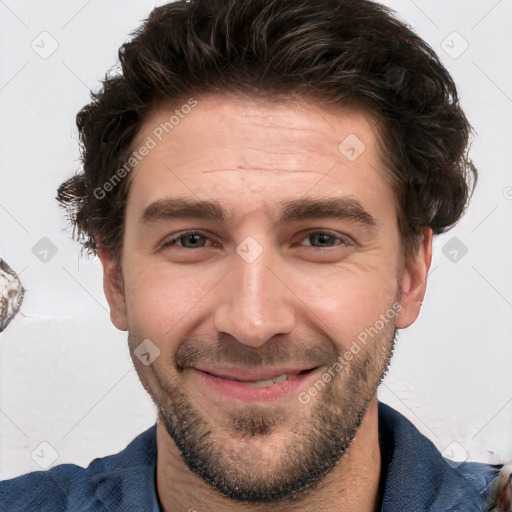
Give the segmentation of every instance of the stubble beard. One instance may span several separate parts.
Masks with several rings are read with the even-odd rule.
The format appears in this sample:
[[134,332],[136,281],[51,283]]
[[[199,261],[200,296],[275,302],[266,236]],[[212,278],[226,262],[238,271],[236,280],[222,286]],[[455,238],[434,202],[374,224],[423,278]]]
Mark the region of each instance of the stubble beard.
[[[392,356],[397,332],[394,321],[368,343],[367,350],[361,350],[317,395],[308,406],[309,414],[304,404],[304,413],[293,419],[284,406],[264,407],[254,405],[225,412],[226,427],[219,432],[219,426],[210,421],[210,414],[207,409],[200,410],[183,388],[178,377],[165,380],[154,371],[150,380],[138,370],[140,378],[158,409],[160,419],[179,450],[186,465],[226,497],[243,502],[264,503],[282,501],[296,502],[304,499],[338,464],[349,447],[365,415],[369,403],[387,371]],[[271,464],[260,464],[261,444],[286,422],[291,425],[286,434],[281,436],[280,449]],[[131,339],[130,346],[136,341]]]

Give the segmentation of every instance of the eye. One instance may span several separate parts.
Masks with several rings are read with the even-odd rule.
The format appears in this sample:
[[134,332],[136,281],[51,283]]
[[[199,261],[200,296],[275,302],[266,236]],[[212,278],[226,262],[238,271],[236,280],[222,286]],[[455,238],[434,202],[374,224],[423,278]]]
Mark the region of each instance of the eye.
[[353,244],[349,237],[335,233],[322,231],[312,232],[306,235],[302,240],[307,241],[306,246],[310,246],[320,248],[326,248],[338,246],[348,246]]
[[187,249],[192,249],[205,248],[208,241],[214,245],[211,241],[209,237],[202,233],[197,231],[187,231],[178,234],[171,238],[165,240],[159,244],[158,248],[161,249],[172,246],[176,246],[181,247]]

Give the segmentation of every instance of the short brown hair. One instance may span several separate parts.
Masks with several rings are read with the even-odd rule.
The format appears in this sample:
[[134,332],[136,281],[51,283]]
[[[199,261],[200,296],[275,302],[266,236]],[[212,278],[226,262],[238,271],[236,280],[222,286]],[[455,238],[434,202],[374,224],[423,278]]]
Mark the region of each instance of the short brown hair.
[[114,255],[120,256],[124,226],[124,213],[130,182],[129,176],[99,197],[97,193],[125,164],[131,153],[134,140],[152,106],[159,102],[214,93],[273,98],[297,96],[339,105],[354,104],[371,112],[380,122],[382,155],[397,198],[398,220],[406,257],[415,252],[422,229],[429,226],[436,235],[453,226],[463,214],[477,177],[476,170],[466,154],[471,128],[460,106],[455,84],[431,47],[395,16],[389,8],[367,0],[181,0],[155,9],[129,42],[121,46],[118,53],[123,73],[106,77],[102,88],[76,116],[81,144],[83,169],[59,187],[57,200],[66,207],[83,247],[95,254],[99,242]]

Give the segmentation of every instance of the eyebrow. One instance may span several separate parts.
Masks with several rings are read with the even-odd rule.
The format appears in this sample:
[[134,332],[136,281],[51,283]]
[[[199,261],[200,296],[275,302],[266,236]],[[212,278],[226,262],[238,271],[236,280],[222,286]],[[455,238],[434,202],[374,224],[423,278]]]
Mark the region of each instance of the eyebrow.
[[288,201],[284,203],[279,217],[279,223],[287,223],[306,219],[325,218],[333,218],[343,220],[348,220],[367,227],[377,227],[377,221],[370,213],[366,211],[361,202],[354,198],[346,197],[344,198],[334,198],[320,199],[304,198]]
[[200,201],[178,198],[166,198],[151,203],[144,211],[140,219],[143,224],[151,223],[160,220],[176,218],[194,218],[208,220],[224,221],[226,217],[225,211],[217,201]]
[[[366,211],[361,202],[354,198],[347,197],[343,198],[327,198],[323,199],[303,198],[287,201],[283,204],[278,216],[278,222],[283,224],[310,219],[333,218],[343,220],[347,220],[368,228],[376,227],[378,223],[372,215]],[[207,200],[203,201],[180,198],[166,198],[151,203],[144,211],[140,219],[141,223],[147,224],[162,220],[177,218],[193,218],[197,219],[224,222],[228,216],[226,211],[217,201]]]

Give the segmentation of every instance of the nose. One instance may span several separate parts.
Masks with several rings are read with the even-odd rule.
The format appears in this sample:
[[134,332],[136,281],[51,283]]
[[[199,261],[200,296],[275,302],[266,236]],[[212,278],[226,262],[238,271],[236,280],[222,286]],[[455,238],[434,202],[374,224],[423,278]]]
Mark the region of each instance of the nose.
[[217,332],[231,335],[240,343],[253,348],[259,348],[274,336],[280,334],[289,334],[294,330],[296,321],[292,303],[294,295],[282,278],[283,272],[275,265],[271,265],[270,258],[266,257],[264,251],[256,260],[249,263],[235,253],[234,258],[234,268],[228,273],[222,286],[222,290],[218,297],[220,301],[213,316]]

